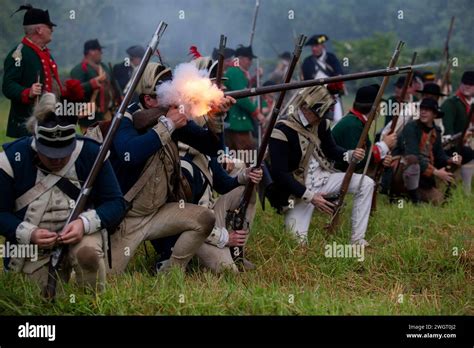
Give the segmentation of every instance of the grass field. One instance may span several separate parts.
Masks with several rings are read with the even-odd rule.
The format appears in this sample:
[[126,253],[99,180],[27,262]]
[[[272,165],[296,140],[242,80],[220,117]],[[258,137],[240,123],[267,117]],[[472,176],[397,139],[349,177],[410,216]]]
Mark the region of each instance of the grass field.
[[[152,315],[262,315],[266,314],[285,315],[434,315],[438,314],[453,315],[473,314],[474,228],[474,200],[456,189],[449,204],[440,208],[427,205],[415,206],[405,202],[402,207],[389,205],[384,195],[379,198],[378,210],[370,221],[367,237],[372,246],[365,250],[365,261],[359,261],[355,258],[325,258],[325,245],[332,242],[347,243],[350,233],[350,199],[342,219],[343,223],[335,237],[327,237],[322,228],[327,220],[321,213],[315,213],[310,230],[308,249],[299,247],[283,228],[283,217],[269,210],[262,212],[259,206],[246,254],[258,266],[255,271],[235,275],[228,273],[217,275],[199,269],[195,263],[186,275],[176,272],[167,275],[153,276],[148,272],[153,263],[153,258],[147,258],[142,247],[124,275],[109,278],[106,291],[99,295],[85,293],[73,284],[65,284],[64,291],[54,304],[45,302],[39,295],[39,288],[17,274],[0,274],[0,315],[123,315],[127,314]],[[4,135],[5,103],[1,101],[0,134]]]

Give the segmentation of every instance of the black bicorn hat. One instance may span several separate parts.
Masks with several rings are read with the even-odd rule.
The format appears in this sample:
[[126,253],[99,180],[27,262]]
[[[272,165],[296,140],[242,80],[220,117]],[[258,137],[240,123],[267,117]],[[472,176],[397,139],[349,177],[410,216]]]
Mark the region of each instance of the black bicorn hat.
[[84,54],[91,50],[100,50],[104,48],[105,48],[105,46],[101,46],[98,40],[99,39],[91,39],[93,40],[89,40],[84,43]]
[[52,22],[51,22],[48,10],[44,10],[35,8],[30,4],[26,4],[20,6],[11,16],[18,12],[25,10],[26,11],[24,17],[23,21],[23,25],[45,24],[51,27],[57,26]]
[[375,100],[379,90],[380,86],[377,84],[372,84],[370,85],[361,87],[357,90],[356,95],[354,102],[360,105],[365,105],[369,106],[373,104]]
[[416,92],[424,94],[427,94],[437,96],[446,96],[446,94],[441,93],[441,90],[439,85],[435,83],[431,82],[429,83],[425,83],[422,90],[417,90]]
[[130,57],[134,57],[143,58],[143,57],[145,54],[145,48],[139,45],[134,45],[136,46],[132,46],[127,49],[126,52]]
[[235,51],[235,56],[238,57],[240,56],[245,57],[252,58],[256,58],[258,57],[254,55],[252,50],[252,46],[246,46],[240,45]]
[[465,71],[462,76],[461,81],[463,84],[468,85],[474,85],[474,71]]
[[306,42],[305,46],[311,46],[321,44],[323,44],[329,40],[329,37],[325,34],[316,34],[318,35],[314,35]]
[[431,98],[424,98],[420,103],[420,109],[425,108],[425,109],[429,109],[433,111],[437,114],[436,118],[441,118],[444,116],[444,112],[440,109],[437,101]]
[[[224,59],[228,59],[233,57],[234,56],[236,51],[233,49],[226,47],[224,49]],[[211,57],[213,60],[217,60],[219,55],[219,51],[218,48],[214,48],[212,53]]]

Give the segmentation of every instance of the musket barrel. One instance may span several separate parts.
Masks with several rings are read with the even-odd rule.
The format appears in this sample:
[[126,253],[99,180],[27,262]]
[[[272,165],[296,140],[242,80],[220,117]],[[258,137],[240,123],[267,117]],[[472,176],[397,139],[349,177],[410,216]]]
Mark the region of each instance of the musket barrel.
[[225,96],[230,96],[236,99],[282,91],[291,90],[315,86],[318,85],[322,85],[335,82],[347,81],[377,77],[408,73],[413,70],[411,66],[404,66],[400,67],[388,68],[342,75],[332,77],[315,79],[289,83],[276,84],[276,85],[233,91],[225,92]]

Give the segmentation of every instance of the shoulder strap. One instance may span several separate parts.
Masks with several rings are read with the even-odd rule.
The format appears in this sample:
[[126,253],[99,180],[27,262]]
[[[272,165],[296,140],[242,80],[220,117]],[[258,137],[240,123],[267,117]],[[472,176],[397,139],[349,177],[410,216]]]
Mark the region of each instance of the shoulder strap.
[[304,175],[305,178],[307,173],[308,168],[308,164],[313,153],[316,147],[316,136],[312,133],[302,126],[294,122],[287,120],[282,120],[278,122],[280,122],[291,128],[297,132],[298,134],[303,136],[309,140],[309,143],[303,158],[300,162],[300,167],[299,165],[298,171]]
[[316,135],[312,133],[302,126],[294,122],[292,122],[288,120],[282,120],[278,122],[280,122],[284,124],[298,133],[309,139],[311,143],[316,143]]
[[57,187],[65,194],[70,198],[75,201],[76,201],[80,194],[80,189],[76,186],[68,179],[67,179],[63,177],[56,183],[56,187]]
[[30,204],[46,192],[50,190],[53,186],[57,184],[60,179],[70,170],[75,163],[82,149],[84,143],[81,139],[76,142],[76,147],[71,156],[70,160],[62,170],[56,174],[50,174],[45,177],[41,180],[34,186],[22,195],[16,199],[15,204],[15,212],[19,211]]
[[272,130],[271,137],[272,138],[277,139],[283,141],[288,142],[287,136],[284,133],[284,132],[279,129],[275,128]]

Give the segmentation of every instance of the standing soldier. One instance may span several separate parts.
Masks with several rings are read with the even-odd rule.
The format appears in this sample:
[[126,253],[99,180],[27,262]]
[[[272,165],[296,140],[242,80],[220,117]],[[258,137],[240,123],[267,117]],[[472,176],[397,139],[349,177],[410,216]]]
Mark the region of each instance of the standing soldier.
[[85,92],[85,101],[93,103],[96,105],[94,117],[82,118],[78,121],[83,133],[87,127],[94,123],[102,120],[111,118],[110,109],[113,104],[113,91],[110,80],[111,73],[108,67],[102,61],[102,47],[97,39],[86,41],[84,47],[84,57],[82,61],[71,70],[71,77],[80,81]]
[[11,102],[7,128],[7,136],[16,138],[28,135],[25,124],[32,112],[33,105],[42,92],[51,92],[61,96],[61,84],[59,78],[57,66],[47,46],[51,42],[54,23],[51,22],[48,11],[34,8],[30,5],[22,5],[16,12],[26,10],[23,21],[25,36],[17,47],[8,53],[4,63],[3,93]]
[[120,87],[122,91],[124,91],[135,70],[137,69],[145,53],[145,50],[142,46],[136,45],[128,48],[126,51],[129,60],[114,65],[113,70],[113,75],[115,79]]
[[[462,76],[461,83],[455,95],[445,100],[441,107],[445,115],[443,118],[444,135],[453,135],[463,132],[468,123],[474,123],[474,119],[468,120],[474,101],[474,71],[465,71]],[[473,143],[469,144],[467,140],[472,137],[472,133],[468,131],[463,142],[464,144],[468,143],[468,146],[463,146],[460,154],[464,157],[464,161],[466,164],[461,167],[461,174],[463,182],[464,190],[467,194],[471,194],[471,185],[474,172],[473,149]]]
[[[263,125],[265,121],[265,117],[249,97],[240,99],[230,108],[227,119],[229,126],[226,130],[226,141],[229,148],[236,150],[253,150],[256,146],[252,133],[254,128],[252,118],[255,118],[259,123]],[[235,54],[237,60],[235,65],[228,68],[224,76],[229,79],[223,83],[229,91],[244,89],[249,87],[250,76],[249,69],[252,64],[252,59],[257,57],[253,55],[251,46],[247,47],[241,46],[236,49]]]
[[52,247],[59,245],[69,246],[69,250],[60,268],[61,279],[68,280],[74,268],[79,284],[102,288],[105,282],[105,266],[103,249],[105,245],[107,229],[117,225],[125,214],[126,207],[116,178],[109,161],[105,162],[92,189],[88,210],[82,213],[79,218],[65,226],[81,188],[89,174],[99,151],[99,145],[92,140],[77,136],[75,132],[77,117],[55,115],[57,98],[51,93],[46,93],[41,98],[28,122],[27,128],[33,136],[23,137],[14,142],[3,145],[4,152],[0,152],[0,230],[10,243],[35,245],[40,249],[38,257],[23,257],[13,258],[7,262],[7,270],[25,273],[45,288],[47,281]]
[[[308,230],[315,207],[322,212],[332,215],[335,205],[330,201],[339,191],[345,174],[336,171],[333,165],[333,161],[351,160],[352,156],[360,162],[365,156],[365,151],[362,147],[354,150],[347,150],[337,145],[332,137],[329,120],[325,119],[326,113],[331,109],[335,102],[333,97],[325,87],[317,86],[302,90],[296,95],[290,105],[288,119],[279,121],[272,133],[269,145],[272,178],[276,182],[267,189],[267,195],[272,205],[280,211],[285,213],[285,225],[299,240],[303,244],[307,243]],[[354,204],[352,212],[352,229],[351,244],[368,245],[365,235],[368,223],[374,184],[373,180],[368,177],[363,178],[361,190],[357,189],[361,179],[361,174],[354,174],[350,183],[349,192],[354,193]]]
[[[319,78],[323,78],[335,76],[344,74],[343,73],[342,67],[337,57],[332,53],[327,51],[325,44],[329,39],[327,35],[323,34],[319,34],[311,37],[307,42],[305,46],[311,46],[312,55],[305,58],[302,64],[302,71],[303,79],[307,80]],[[334,108],[333,120],[336,124],[342,117],[344,112],[341,101],[339,96],[336,96],[336,104]],[[342,86],[340,93],[342,94],[343,90]]]

